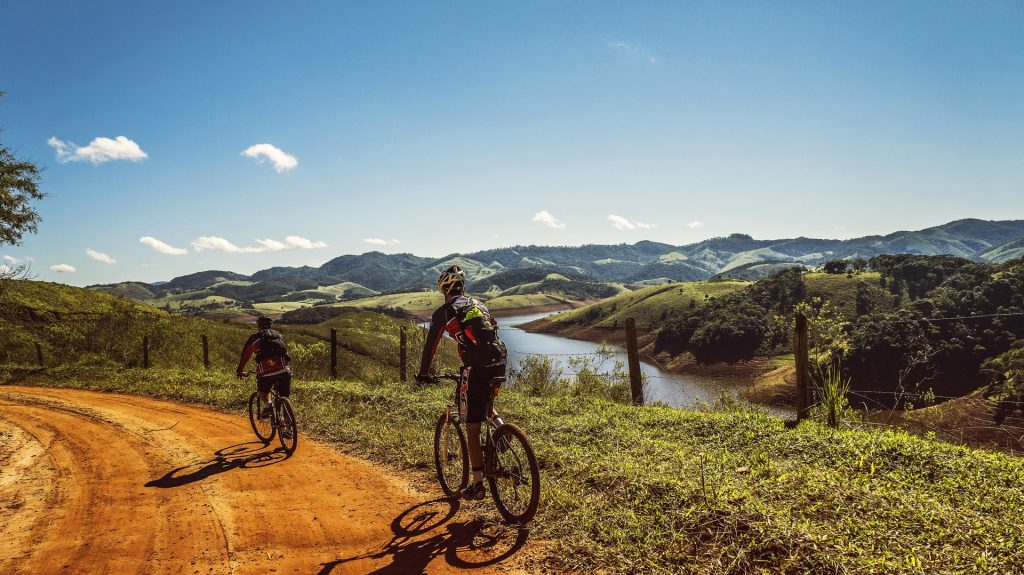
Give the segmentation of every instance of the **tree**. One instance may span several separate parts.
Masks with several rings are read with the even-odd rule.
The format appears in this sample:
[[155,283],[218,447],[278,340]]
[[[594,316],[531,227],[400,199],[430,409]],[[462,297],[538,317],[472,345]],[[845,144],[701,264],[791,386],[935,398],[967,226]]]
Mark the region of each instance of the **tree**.
[[857,282],[856,291],[856,316],[858,317],[869,314],[873,311],[874,305],[872,299],[869,285],[865,281],[861,280]]
[[[0,143],[0,245],[18,245],[25,233],[35,233],[40,219],[38,213],[30,203],[34,200],[40,200],[45,196],[38,188],[41,170],[31,162],[18,160],[7,147]],[[0,90],[0,97],[6,94]]]
[[823,272],[831,274],[842,274],[847,272],[848,262],[845,260],[831,260],[833,261],[826,262],[823,267]]

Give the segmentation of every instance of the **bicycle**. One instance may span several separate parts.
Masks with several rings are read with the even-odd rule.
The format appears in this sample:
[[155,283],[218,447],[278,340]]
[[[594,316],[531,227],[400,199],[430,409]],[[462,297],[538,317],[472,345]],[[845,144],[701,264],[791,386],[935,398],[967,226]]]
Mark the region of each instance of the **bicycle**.
[[[484,474],[499,513],[508,523],[525,524],[533,518],[538,508],[540,496],[540,477],[538,464],[531,444],[526,434],[516,425],[503,422],[492,408],[493,396],[488,402],[481,441],[484,458]],[[434,442],[434,457],[438,480],[446,496],[454,497],[468,487],[470,469],[467,437],[460,414],[462,405],[466,400],[464,388],[469,384],[465,367],[459,374],[447,373],[433,377],[435,382],[445,379],[455,382],[454,400],[445,407],[436,424]]]
[[[248,403],[248,412],[250,424],[258,439],[267,445],[277,436],[283,449],[289,454],[295,453],[298,439],[297,425],[294,411],[288,398],[279,396],[275,388],[271,388],[270,397],[272,408],[270,418],[259,418],[263,406],[258,393],[254,391],[250,396]],[[243,374],[247,383],[254,372],[249,371]]]

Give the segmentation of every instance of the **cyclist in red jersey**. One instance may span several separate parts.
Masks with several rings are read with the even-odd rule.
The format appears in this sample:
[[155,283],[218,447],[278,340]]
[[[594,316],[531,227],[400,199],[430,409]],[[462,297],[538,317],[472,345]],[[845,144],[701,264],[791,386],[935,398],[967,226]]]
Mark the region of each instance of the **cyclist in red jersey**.
[[273,387],[281,397],[288,397],[290,393],[291,378],[290,357],[282,335],[278,331],[271,329],[274,320],[266,316],[260,316],[257,320],[258,332],[250,336],[242,350],[241,358],[236,371],[237,377],[242,378],[245,367],[251,358],[255,355],[256,365],[257,390],[264,406],[258,418],[264,419],[271,416],[272,410],[269,394]]
[[506,351],[504,345],[497,336],[497,324],[486,307],[479,301],[466,295],[464,289],[466,276],[459,266],[451,266],[438,277],[437,284],[444,295],[445,303],[434,312],[424,346],[419,373],[415,378],[420,382],[430,381],[430,367],[438,345],[446,331],[457,343],[460,356],[464,364],[469,367],[466,424],[469,452],[473,475],[471,483],[462,494],[463,499],[482,500],[486,494],[483,485],[483,457],[480,439],[481,424],[487,416],[486,409],[490,399],[506,377]]

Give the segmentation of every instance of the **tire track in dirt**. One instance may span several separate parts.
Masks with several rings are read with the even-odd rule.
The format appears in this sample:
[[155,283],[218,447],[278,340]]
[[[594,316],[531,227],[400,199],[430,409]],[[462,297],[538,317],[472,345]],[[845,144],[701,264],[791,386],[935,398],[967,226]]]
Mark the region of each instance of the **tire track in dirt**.
[[0,386],[0,573],[312,573],[316,574],[481,573],[521,573],[532,548],[525,546],[527,532],[478,520],[450,503],[416,493],[407,483],[372,465],[303,438],[294,457],[255,441],[245,418],[197,407],[140,397],[60,389]]

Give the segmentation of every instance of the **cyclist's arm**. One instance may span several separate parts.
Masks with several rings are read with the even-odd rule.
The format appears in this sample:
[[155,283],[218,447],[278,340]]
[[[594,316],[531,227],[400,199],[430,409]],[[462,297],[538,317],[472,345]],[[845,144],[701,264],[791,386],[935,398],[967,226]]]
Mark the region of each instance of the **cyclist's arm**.
[[425,341],[421,359],[421,363],[419,375],[427,375],[438,346],[444,334],[444,328],[448,321],[447,312],[447,305],[435,311],[432,317]]
[[242,351],[242,352],[239,364],[236,370],[236,374],[240,376],[243,372],[246,365],[259,346],[259,336],[255,333],[247,341]]

